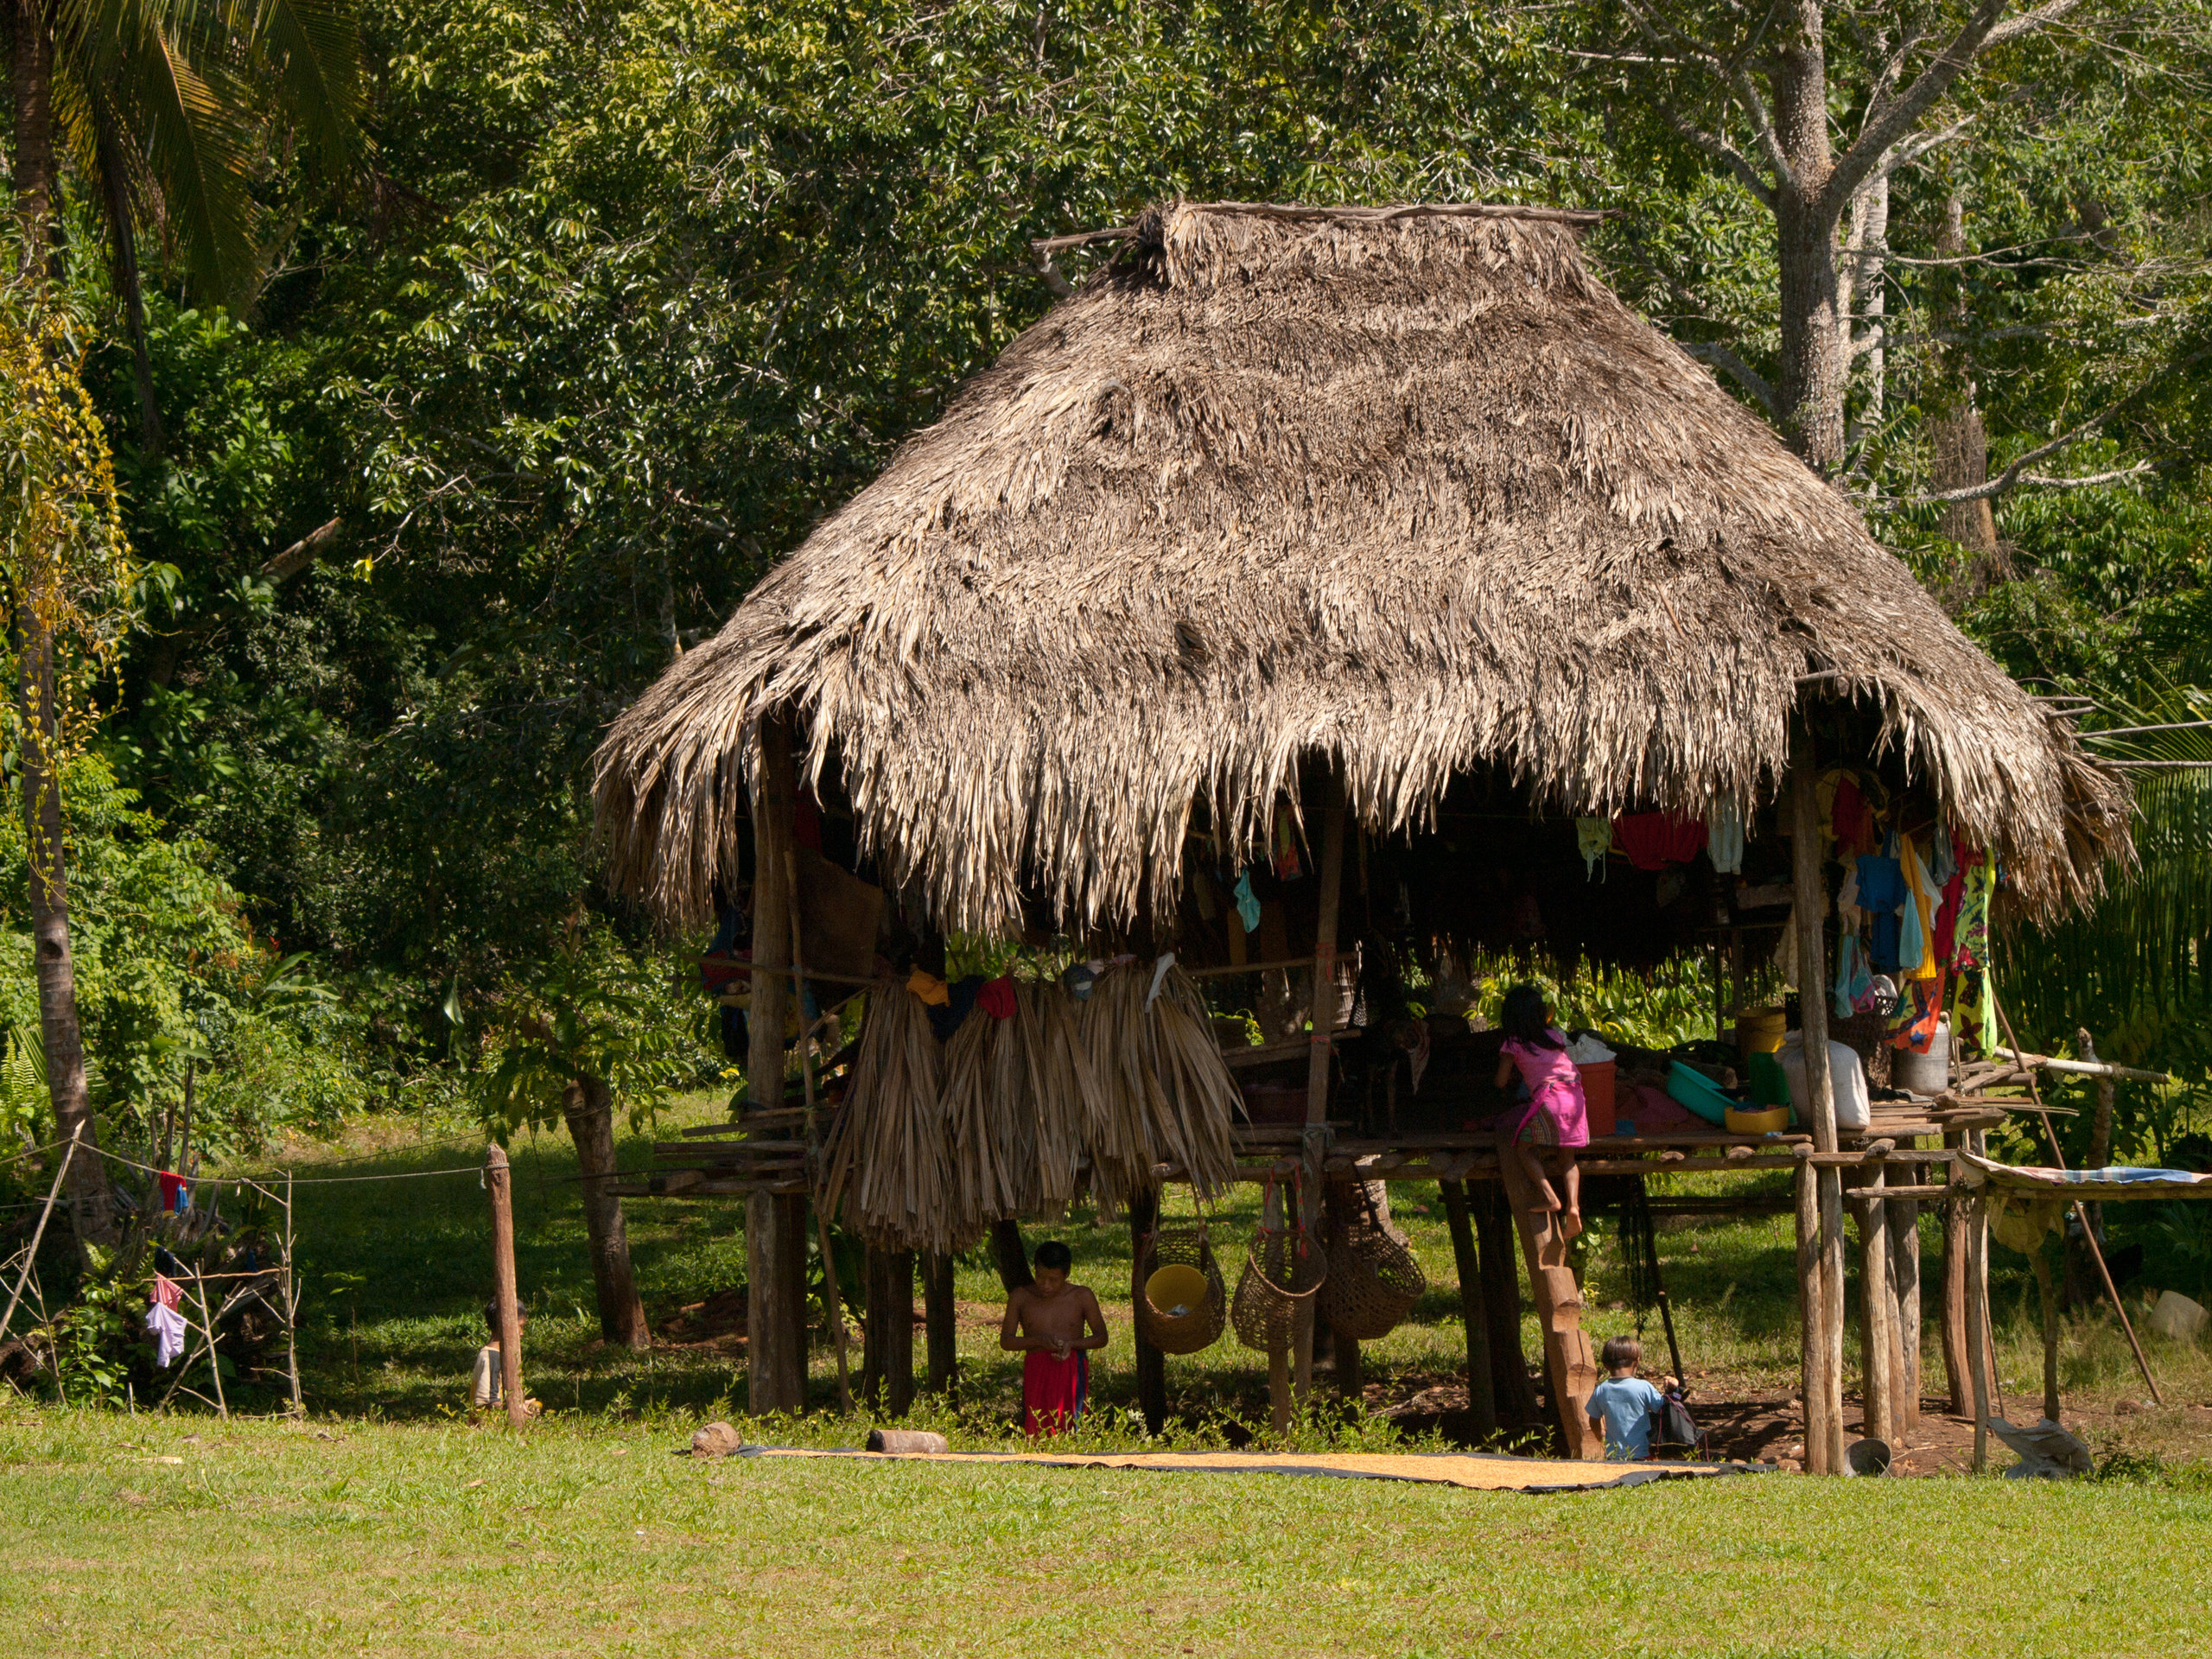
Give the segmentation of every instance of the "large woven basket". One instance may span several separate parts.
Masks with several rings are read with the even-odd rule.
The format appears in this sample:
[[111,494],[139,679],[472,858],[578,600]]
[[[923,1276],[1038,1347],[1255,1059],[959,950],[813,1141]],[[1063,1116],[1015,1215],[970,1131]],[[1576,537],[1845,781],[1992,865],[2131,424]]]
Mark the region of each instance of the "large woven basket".
[[1325,1254],[1303,1230],[1272,1230],[1262,1228],[1250,1249],[1231,1304],[1230,1315],[1239,1342],[1255,1351],[1271,1353],[1291,1345],[1300,1310],[1312,1305],[1327,1274]]
[[1408,1249],[1384,1231],[1372,1211],[1333,1227],[1327,1251],[1327,1274],[1320,1290],[1319,1312],[1333,1332],[1350,1339],[1363,1341],[1381,1338],[1402,1322],[1427,1287],[1425,1276]]
[[[1139,1332],[1151,1345],[1166,1354],[1183,1355],[1200,1351],[1221,1338],[1227,1323],[1227,1293],[1203,1224],[1191,1227],[1163,1227],[1154,1234],[1137,1269],[1135,1319]],[[1182,1304],[1187,1310],[1179,1315],[1155,1303],[1147,1290],[1164,1270],[1178,1267],[1194,1270],[1203,1293]]]

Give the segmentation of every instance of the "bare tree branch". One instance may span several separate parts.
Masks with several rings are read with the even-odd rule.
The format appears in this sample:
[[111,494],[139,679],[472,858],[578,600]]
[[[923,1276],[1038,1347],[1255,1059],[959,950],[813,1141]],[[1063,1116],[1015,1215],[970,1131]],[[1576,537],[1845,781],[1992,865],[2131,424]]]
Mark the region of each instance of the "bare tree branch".
[[1732,348],[1719,342],[1679,342],[1688,355],[1723,369],[1756,400],[1770,417],[1777,417],[1776,396],[1771,384],[1745,362]]
[[1932,505],[1991,499],[2018,486],[2060,490],[2109,485],[2152,473],[2155,464],[2146,459],[2127,467],[2093,474],[2057,477],[2018,471],[2016,467],[2008,467],[2003,474],[1985,483],[1945,492],[1921,494],[1883,504],[1888,505]]
[[2056,22],[2077,8],[2082,0],[2051,0],[2007,20],[2004,16],[2011,0],[1977,0],[1967,21],[1913,81],[1860,135],[1838,162],[1822,190],[1822,206],[1838,213],[1869,174],[1910,133],[1918,122],[1948,91],[1980,53],[1988,47],[2015,40]]
[[[1771,23],[1777,4],[1770,3],[1767,15],[1733,60],[1726,60],[1707,45],[1655,16],[1641,0],[1622,0],[1624,7],[1656,53],[1665,40],[1676,41],[1687,57],[1705,67],[1726,93],[1734,96],[1743,108],[1765,160],[1782,187],[1794,183],[1795,175],[1762,99],[1743,68],[1743,62]],[[1657,104],[1658,113],[1679,133],[1729,165],[1765,206],[1774,203],[1774,187],[1760,177],[1749,161],[1725,138],[1694,127],[1662,104]]]

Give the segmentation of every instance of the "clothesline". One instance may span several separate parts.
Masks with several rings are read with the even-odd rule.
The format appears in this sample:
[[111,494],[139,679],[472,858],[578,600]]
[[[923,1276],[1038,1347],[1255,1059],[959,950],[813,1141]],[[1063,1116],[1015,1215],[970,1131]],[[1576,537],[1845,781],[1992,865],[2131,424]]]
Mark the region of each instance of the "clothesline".
[[[354,1184],[461,1174],[482,1174],[484,1165],[473,1164],[434,1170],[338,1177],[295,1177],[285,1174],[268,1174],[254,1177],[235,1176],[199,1176],[188,1178],[189,1185],[224,1185],[254,1187],[262,1191],[289,1180],[293,1185]],[[115,1162],[150,1174],[173,1173],[103,1148],[99,1155]]]
[[0,1159],[0,1166],[47,1152],[56,1150],[68,1144],[67,1138],[43,1146],[29,1148]]

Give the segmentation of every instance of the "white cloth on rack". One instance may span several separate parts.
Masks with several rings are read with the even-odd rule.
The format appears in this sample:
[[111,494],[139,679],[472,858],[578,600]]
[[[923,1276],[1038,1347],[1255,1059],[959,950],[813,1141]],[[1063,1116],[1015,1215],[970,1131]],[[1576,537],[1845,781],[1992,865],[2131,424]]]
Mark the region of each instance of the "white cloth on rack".
[[147,1330],[154,1333],[156,1338],[157,1366],[165,1369],[176,1362],[184,1350],[188,1327],[179,1309],[156,1300],[149,1308],[144,1323]]

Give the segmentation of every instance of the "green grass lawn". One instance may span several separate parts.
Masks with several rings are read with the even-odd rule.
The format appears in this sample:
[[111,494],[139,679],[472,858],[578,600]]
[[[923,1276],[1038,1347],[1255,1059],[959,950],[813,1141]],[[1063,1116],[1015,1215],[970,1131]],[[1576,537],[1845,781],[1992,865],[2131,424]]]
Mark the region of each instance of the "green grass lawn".
[[2183,1649],[2212,1600],[2212,1489],[1956,1479],[1844,1483],[1777,1474],[1547,1498],[1345,1480],[990,1467],[700,1461],[672,1455],[681,1427],[569,1416],[513,1433],[454,1423],[292,1425],[32,1410],[0,1408],[0,1605],[13,1651],[28,1655],[749,1655],[1697,1653],[1706,1655],[2159,1655]]

